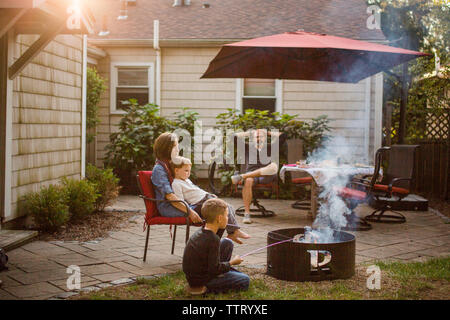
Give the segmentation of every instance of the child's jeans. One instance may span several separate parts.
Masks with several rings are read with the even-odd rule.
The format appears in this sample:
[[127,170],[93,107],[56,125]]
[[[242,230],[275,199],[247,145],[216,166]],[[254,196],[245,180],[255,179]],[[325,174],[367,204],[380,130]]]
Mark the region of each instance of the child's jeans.
[[[249,286],[250,278],[244,273],[240,272],[233,268],[231,270],[214,278],[209,281],[206,285],[208,292],[215,292],[213,293],[225,292],[231,290],[247,290]],[[223,262],[230,261],[232,255],[233,247],[233,242],[229,239],[225,238],[221,240],[219,250],[220,257],[220,261]]]

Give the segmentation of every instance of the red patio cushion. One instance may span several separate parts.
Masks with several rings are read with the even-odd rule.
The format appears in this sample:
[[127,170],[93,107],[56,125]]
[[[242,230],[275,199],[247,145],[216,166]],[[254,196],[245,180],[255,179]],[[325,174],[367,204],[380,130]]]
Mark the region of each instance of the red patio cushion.
[[186,225],[186,218],[184,217],[169,217],[158,216],[148,219],[146,219],[147,224],[150,225],[162,224],[173,225]]
[[305,177],[301,178],[294,178],[292,179],[292,183],[297,184],[311,184],[312,182],[312,177]]
[[[392,191],[393,193],[404,194],[409,194],[409,190],[404,188],[396,187],[392,187]],[[375,184],[374,186],[374,190],[378,190],[386,192],[388,192],[388,185]]]
[[349,188],[345,187],[337,190],[338,194],[343,198],[348,199],[361,200],[361,201],[365,199],[367,195],[365,192]]

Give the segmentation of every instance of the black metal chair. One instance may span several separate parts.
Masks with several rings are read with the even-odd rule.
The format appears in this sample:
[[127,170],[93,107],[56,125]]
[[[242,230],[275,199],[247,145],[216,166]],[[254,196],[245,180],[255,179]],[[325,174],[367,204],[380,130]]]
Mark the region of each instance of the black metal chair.
[[[264,192],[275,193],[278,200],[279,194],[278,174],[272,175],[272,182],[264,184],[258,183],[254,183],[252,186],[252,193],[253,195],[251,205],[250,211],[252,218],[253,216],[262,217],[270,217],[276,214],[271,210],[266,209],[257,199],[262,196]],[[233,195],[235,195],[242,191],[244,187],[244,181],[241,181],[237,184],[231,186]],[[245,212],[244,205],[235,210],[236,215],[243,216]],[[241,165],[239,173],[243,173],[247,172],[246,165]]]
[[[365,217],[365,220],[372,222],[391,223],[402,223],[406,222],[405,216],[399,212],[391,209],[394,202],[397,208],[402,200],[409,195],[412,187],[414,168],[418,145],[394,145],[392,146],[383,148],[383,160],[388,160],[388,165],[379,184],[375,183],[372,188],[369,204],[376,209],[373,213]],[[392,212],[392,214],[385,214],[385,212]]]

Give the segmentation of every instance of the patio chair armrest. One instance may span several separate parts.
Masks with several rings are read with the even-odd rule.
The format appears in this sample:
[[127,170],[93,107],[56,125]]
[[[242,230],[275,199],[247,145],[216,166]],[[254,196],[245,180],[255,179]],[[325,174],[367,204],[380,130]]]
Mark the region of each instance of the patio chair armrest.
[[399,181],[410,181],[413,179],[411,178],[393,178],[389,185],[388,186],[388,190],[389,194],[392,194],[392,189],[395,184]]
[[352,181],[348,184],[352,185],[356,185],[361,186],[366,190],[363,192],[367,192],[366,193],[370,191],[371,187],[369,183],[358,182],[356,181]]
[[147,197],[142,195],[139,195],[139,197],[145,200],[147,200],[155,202],[166,202],[170,203],[175,202],[180,202],[184,204],[186,208],[185,218],[189,216],[189,209],[190,209],[186,201],[182,200],[169,200],[165,199],[161,200]]

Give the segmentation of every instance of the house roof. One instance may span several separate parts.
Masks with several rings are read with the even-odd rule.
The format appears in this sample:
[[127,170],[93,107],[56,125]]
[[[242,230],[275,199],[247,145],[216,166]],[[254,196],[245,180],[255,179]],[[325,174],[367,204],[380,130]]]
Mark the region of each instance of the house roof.
[[[91,7],[97,22],[95,35],[89,35],[90,39],[127,40],[136,40],[153,39],[153,20],[159,20],[160,40],[184,39],[195,40],[208,40],[247,39],[303,29],[304,31],[322,33],[356,39],[377,41],[386,40],[381,30],[368,30],[366,21],[369,17],[365,0],[192,0],[189,6],[172,7],[174,0],[136,0],[135,5],[128,7],[128,18],[124,20],[118,20],[121,4],[120,0],[95,0]],[[105,36],[99,36],[98,32],[102,29],[103,16],[107,19],[107,28],[110,33]],[[203,3],[209,3],[209,8],[203,8]]]

